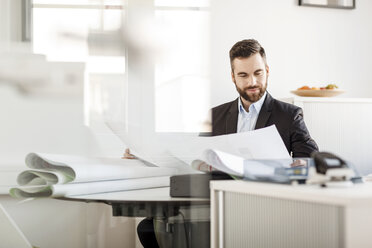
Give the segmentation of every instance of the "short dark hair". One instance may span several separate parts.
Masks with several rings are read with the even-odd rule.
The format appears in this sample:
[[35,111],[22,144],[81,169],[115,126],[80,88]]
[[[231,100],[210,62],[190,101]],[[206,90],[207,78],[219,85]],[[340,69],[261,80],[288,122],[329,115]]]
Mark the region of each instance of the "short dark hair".
[[257,53],[259,53],[263,59],[266,65],[266,56],[264,48],[260,45],[258,41],[254,39],[245,39],[234,44],[234,45],[230,50],[229,54],[230,56],[230,61],[231,67],[233,70],[233,66],[232,63],[235,58],[247,58]]

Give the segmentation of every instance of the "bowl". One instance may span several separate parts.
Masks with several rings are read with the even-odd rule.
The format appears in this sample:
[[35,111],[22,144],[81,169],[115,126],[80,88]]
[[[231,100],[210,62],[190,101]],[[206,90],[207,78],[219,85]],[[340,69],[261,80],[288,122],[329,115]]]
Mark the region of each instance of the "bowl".
[[308,89],[310,90],[293,90],[290,92],[298,96],[309,97],[331,97],[339,95],[345,92],[346,91],[335,89],[330,89],[314,90]]

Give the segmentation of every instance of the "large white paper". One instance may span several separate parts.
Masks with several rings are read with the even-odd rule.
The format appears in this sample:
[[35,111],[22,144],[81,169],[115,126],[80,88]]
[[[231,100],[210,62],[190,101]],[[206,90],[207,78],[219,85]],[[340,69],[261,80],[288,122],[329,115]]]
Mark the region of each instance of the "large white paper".
[[170,176],[163,176],[161,177],[154,177],[120,180],[102,181],[82,183],[54,184],[56,185],[40,185],[24,187],[13,188],[10,190],[10,194],[15,197],[55,197],[70,196],[103,193],[111,192],[132,190],[152,188],[165,187],[169,186],[170,182]]
[[17,181],[19,185],[36,185],[45,184],[62,184],[72,182],[76,183],[81,182],[89,182],[113,180],[124,179],[150,177],[157,176],[172,175],[178,173],[175,168],[164,168],[146,166],[142,161],[135,159],[120,159],[98,158],[91,158],[82,156],[78,156],[54,154],[31,153],[26,156],[26,164],[31,170],[24,171],[18,176]]
[[30,169],[23,171],[18,175],[17,180],[20,187],[10,189],[10,195],[17,197],[42,197],[98,193],[148,188],[169,186],[169,176],[178,174],[178,170],[174,168],[149,167],[140,160],[124,159],[91,158],[80,156],[35,153],[31,153],[26,156],[26,164]]
[[247,132],[210,137],[197,137],[191,138],[172,149],[172,153],[187,163],[192,165],[193,168],[199,169],[204,171],[219,170],[232,175],[240,176],[244,176],[244,167],[248,160],[250,163],[249,168],[250,174],[263,176],[273,174],[275,168],[272,166],[266,166],[262,162],[254,162],[254,160],[265,160],[290,161],[291,158],[275,126],[274,125],[269,127]]
[[[207,164],[227,173],[240,176],[244,174],[244,164],[247,159],[290,159],[288,152],[275,126],[247,132],[210,137],[182,136],[170,136],[168,149],[157,157],[163,159],[161,163],[175,168],[157,167],[153,164],[149,167],[147,162],[141,159],[133,160],[94,158],[89,158],[78,156],[34,153],[27,154],[26,164],[30,169],[23,172],[19,175],[17,181],[21,187],[10,190],[12,195],[25,197],[38,196],[60,196],[66,194],[88,194],[114,191],[166,186],[162,180],[144,179],[142,178],[159,178],[174,175],[186,171],[196,173],[191,168],[200,168],[200,164]],[[273,169],[252,166],[253,174],[265,175],[271,173]]]
[[256,130],[245,132],[209,137],[191,137],[175,146],[171,149],[171,153],[187,163],[190,164],[197,158],[205,159],[202,155],[203,152],[207,150],[216,150],[238,156],[245,159],[288,159],[290,156],[275,126],[273,125],[268,127]]
[[276,168],[289,168],[292,163],[293,162],[291,158],[273,159],[257,159],[245,158],[235,155],[217,150],[212,150],[210,149],[205,151],[203,155],[205,162],[210,164],[218,170],[223,171],[229,174],[254,180],[256,178],[268,178],[274,176]]

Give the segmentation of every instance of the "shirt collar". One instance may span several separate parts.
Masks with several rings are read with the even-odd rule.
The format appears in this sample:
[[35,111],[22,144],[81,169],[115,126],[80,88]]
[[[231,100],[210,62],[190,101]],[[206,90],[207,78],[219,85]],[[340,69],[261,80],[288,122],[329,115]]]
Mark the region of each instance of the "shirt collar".
[[[266,90],[264,94],[257,102],[252,103],[249,108],[249,110],[252,110],[254,108],[256,111],[256,113],[259,113],[261,109],[267,94]],[[246,114],[248,113],[244,108],[241,101],[241,99],[239,96],[238,101],[238,110],[240,114]]]

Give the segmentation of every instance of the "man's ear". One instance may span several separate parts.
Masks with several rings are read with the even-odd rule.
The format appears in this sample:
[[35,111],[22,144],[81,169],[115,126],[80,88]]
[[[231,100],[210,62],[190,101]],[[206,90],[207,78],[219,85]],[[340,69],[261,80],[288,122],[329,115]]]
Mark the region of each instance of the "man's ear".
[[267,75],[268,77],[269,73],[269,66],[267,64],[265,67]]
[[232,81],[235,85],[235,78],[233,70],[231,70],[231,75]]

